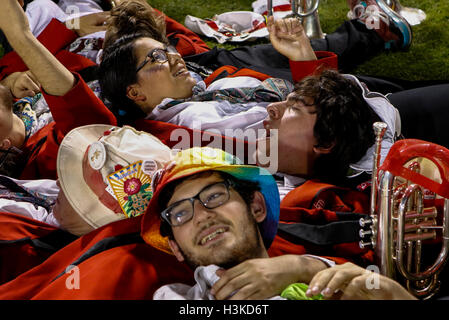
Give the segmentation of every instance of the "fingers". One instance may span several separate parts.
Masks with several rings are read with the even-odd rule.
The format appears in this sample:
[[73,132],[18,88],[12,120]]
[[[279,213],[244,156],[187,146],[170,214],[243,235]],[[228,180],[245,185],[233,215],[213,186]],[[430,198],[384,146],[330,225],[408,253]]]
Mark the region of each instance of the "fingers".
[[214,285],[212,292],[217,300],[222,300],[226,299],[233,300],[260,299],[264,297],[258,288],[247,275],[243,273],[231,279],[229,279],[233,276],[226,275],[226,271],[220,280],[227,282],[223,285],[219,284],[220,289],[216,289]]
[[13,95],[17,98],[22,98],[28,96],[33,96],[40,92],[40,84],[37,80],[35,76],[29,71],[20,74],[14,83],[12,90]]
[[347,263],[345,264],[336,266],[322,271],[316,274],[310,283],[308,291],[305,293],[308,297],[316,295],[320,293],[325,297],[330,298],[340,291],[344,291],[349,283],[356,277],[364,274],[368,271],[351,263]]
[[213,286],[211,290],[211,294],[213,294],[217,300],[227,299],[235,290],[239,289],[239,285],[243,285],[247,283],[242,276],[244,269],[239,267],[240,265],[235,267],[225,271],[224,272],[220,270],[217,274],[220,278]]
[[287,19],[282,19],[275,21],[275,27],[278,32],[279,37],[280,36],[293,36],[303,31],[303,28],[301,22],[296,18],[285,18]]
[[37,89],[39,89],[41,85],[39,81],[37,79],[35,75],[29,70],[25,72],[25,73],[28,77],[35,85],[36,87],[37,85]]

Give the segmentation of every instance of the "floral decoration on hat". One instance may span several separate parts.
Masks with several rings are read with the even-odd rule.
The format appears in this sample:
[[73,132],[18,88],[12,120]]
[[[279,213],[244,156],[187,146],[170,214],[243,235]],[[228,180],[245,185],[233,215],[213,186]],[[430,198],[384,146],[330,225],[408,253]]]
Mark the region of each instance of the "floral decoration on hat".
[[138,161],[109,175],[108,178],[112,189],[124,213],[128,218],[137,216],[144,213],[148,207],[149,201],[153,195],[151,184],[152,178],[142,171],[142,161]]

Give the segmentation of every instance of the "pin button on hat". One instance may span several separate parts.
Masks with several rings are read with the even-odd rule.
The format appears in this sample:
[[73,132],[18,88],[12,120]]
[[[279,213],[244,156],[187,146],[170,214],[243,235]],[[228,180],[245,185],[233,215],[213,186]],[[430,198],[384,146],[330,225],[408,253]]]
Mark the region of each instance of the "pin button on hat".
[[88,151],[88,155],[89,163],[92,168],[96,170],[100,170],[104,165],[106,161],[106,151],[104,145],[100,142],[98,141],[91,144]]

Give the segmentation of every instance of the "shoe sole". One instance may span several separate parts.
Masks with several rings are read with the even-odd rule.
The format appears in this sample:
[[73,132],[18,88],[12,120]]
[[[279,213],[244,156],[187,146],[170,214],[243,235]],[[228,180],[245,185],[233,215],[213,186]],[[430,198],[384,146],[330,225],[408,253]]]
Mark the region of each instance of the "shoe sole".
[[410,26],[406,20],[399,15],[392,9],[382,0],[376,0],[376,2],[381,9],[386,13],[394,24],[394,25],[400,32],[402,36],[403,41],[401,48],[402,50],[406,50],[410,47],[412,40],[412,30]]

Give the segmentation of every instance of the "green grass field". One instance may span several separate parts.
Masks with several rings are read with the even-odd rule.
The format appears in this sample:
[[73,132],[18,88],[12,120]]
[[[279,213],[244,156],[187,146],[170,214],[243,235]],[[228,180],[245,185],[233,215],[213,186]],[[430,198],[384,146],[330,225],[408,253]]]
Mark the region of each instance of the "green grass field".
[[[412,45],[408,52],[399,52],[382,54],[361,65],[354,73],[369,75],[375,75],[400,78],[410,80],[449,80],[449,0],[401,0],[401,5],[423,9],[427,15],[427,19],[419,25],[413,27],[413,40]],[[231,1],[215,0],[148,0],[151,5],[179,22],[183,23],[187,14],[202,18],[209,18],[216,14],[232,11],[253,11],[251,5],[254,0],[235,0]],[[319,12],[323,32],[330,33],[336,29],[346,18],[348,8],[345,0],[321,0]],[[210,47],[219,46],[229,48],[236,46],[232,44],[220,45],[213,40],[205,39]],[[243,44],[250,44],[249,41]]]
[[[360,74],[393,77],[411,80],[449,80],[449,0],[401,0],[401,5],[423,9],[427,15],[427,19],[419,25],[413,27],[413,40],[411,48],[406,52],[385,53],[377,56],[357,68],[353,73]],[[148,0],[152,6],[164,12],[169,16],[182,23],[188,14],[202,18],[209,18],[216,14],[232,11],[253,11],[251,5],[254,0],[235,0],[231,1],[215,0]],[[326,33],[332,33],[346,18],[348,8],[345,0],[321,0],[319,10],[322,29]],[[210,47],[218,46],[232,49],[237,44],[228,44],[220,45],[213,40],[204,38]],[[3,50],[0,46],[0,57]],[[252,43],[247,41],[245,45]]]

